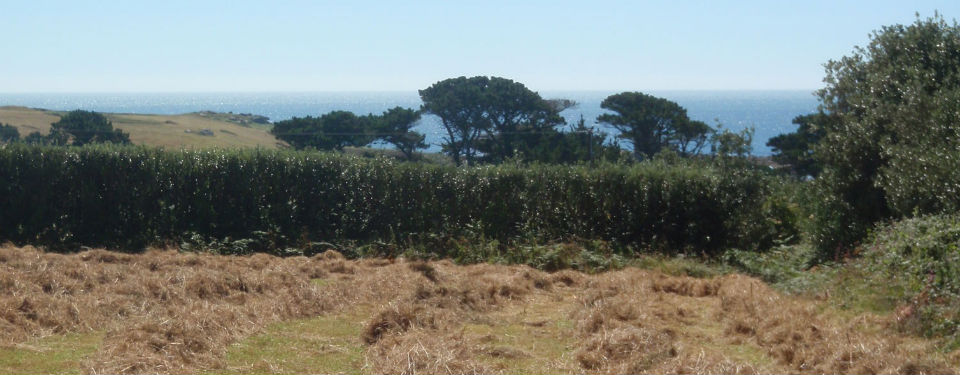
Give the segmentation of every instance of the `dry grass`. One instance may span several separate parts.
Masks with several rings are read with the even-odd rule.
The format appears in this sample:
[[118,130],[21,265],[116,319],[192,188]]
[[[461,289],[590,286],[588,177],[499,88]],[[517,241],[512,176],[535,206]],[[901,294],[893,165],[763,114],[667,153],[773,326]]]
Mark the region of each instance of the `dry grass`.
[[0,109],[0,123],[12,125],[18,128],[21,137],[24,137],[30,133],[38,131],[44,134],[48,134],[51,123],[59,121],[60,117],[57,113],[49,111],[16,106],[2,106]]
[[106,331],[102,344],[84,365],[92,372],[174,373],[193,372],[197,369],[221,366],[221,358],[227,345],[255,332],[271,322],[314,316],[341,308],[357,294],[351,289],[364,284],[333,284],[321,287],[310,281],[312,276],[333,274],[343,269],[343,260],[328,256],[289,258],[284,259],[260,254],[249,257],[228,257],[179,253],[172,251],[153,251],[140,255],[128,255],[96,250],[73,255],[47,254],[32,248],[3,247],[0,251],[0,345],[14,345],[38,337],[74,332]]
[[[129,133],[132,143],[173,148],[242,147],[261,147],[271,149],[283,144],[261,127],[247,127],[221,119],[196,113],[176,115],[107,114],[105,114],[115,127]],[[0,123],[17,126],[22,138],[31,132],[38,131],[44,134],[48,133],[52,123],[60,120],[58,112],[27,108],[6,106],[0,108]],[[202,129],[210,129],[214,136],[206,136],[196,133]]]
[[[71,255],[47,254],[32,248],[0,247],[0,371],[9,372],[170,373],[828,373],[957,373],[957,355],[940,354],[930,342],[897,333],[895,315],[850,317],[833,313],[819,302],[782,296],[755,279],[737,275],[708,279],[668,276],[656,271],[629,269],[595,275],[566,271],[549,274],[526,267],[489,265],[457,266],[448,261],[430,262],[376,259],[350,261],[334,252],[308,257],[279,258],[265,255],[238,257],[189,254],[156,250],[135,256],[96,250]],[[59,362],[43,364],[35,360],[46,353],[58,355],[73,344],[77,348]]]

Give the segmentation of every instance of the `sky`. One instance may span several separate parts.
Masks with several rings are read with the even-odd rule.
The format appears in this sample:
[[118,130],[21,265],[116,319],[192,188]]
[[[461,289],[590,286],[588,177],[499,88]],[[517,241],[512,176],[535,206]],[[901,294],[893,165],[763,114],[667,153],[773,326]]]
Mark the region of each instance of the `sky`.
[[484,75],[511,78],[535,90],[810,90],[822,87],[823,63],[850,54],[855,46],[868,44],[870,33],[885,25],[914,23],[918,12],[924,19],[938,11],[949,21],[960,17],[960,1],[839,1],[789,1],[767,0],[721,1],[518,1],[361,1],[178,1],[88,1],[0,0],[0,92],[148,92],[413,91],[450,77]]

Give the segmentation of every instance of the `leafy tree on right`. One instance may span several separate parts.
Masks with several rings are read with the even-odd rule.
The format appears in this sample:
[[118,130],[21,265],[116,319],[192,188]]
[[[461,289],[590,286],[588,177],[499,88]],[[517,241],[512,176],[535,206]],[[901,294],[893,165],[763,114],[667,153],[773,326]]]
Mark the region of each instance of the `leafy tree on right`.
[[851,55],[826,64],[825,88],[818,92],[823,112],[831,115],[832,121],[822,123],[824,135],[815,148],[815,157],[824,167],[817,184],[821,199],[815,212],[814,239],[823,258],[836,256],[844,252],[865,236],[874,223],[882,220],[938,212],[957,212],[960,208],[960,28],[955,21],[950,25],[939,15],[907,25],[887,26],[873,33],[868,46],[855,49]]

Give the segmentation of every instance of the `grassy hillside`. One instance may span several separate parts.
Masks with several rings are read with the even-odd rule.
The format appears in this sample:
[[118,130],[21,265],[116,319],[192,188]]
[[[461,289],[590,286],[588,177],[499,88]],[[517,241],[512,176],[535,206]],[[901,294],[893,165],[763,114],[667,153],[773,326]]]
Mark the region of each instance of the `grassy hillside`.
[[[269,134],[266,126],[259,124],[255,126],[242,125],[238,115],[227,115],[208,112],[202,112],[178,115],[109,114],[105,114],[115,127],[129,133],[133,143],[156,146],[197,148],[216,147],[253,147],[276,148],[284,143]],[[51,123],[58,121],[61,112],[21,107],[0,107],[0,123],[16,125],[22,137],[37,130],[45,134],[49,131]],[[213,135],[203,135],[199,132],[204,129],[209,129]]]
[[17,127],[21,137],[25,136],[31,132],[38,131],[45,134],[49,131],[51,123],[58,121],[60,118],[56,112],[44,110],[12,106],[0,107],[0,123],[9,124]]

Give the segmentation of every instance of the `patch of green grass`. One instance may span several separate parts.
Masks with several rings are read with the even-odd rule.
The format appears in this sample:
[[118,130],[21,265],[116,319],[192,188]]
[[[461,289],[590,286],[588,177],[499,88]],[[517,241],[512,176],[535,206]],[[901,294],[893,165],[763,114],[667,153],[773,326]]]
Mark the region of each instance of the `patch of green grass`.
[[[229,347],[225,358],[226,368],[213,373],[246,374],[281,373],[321,373],[325,374],[360,373],[363,365],[363,346],[360,340],[365,316],[356,314],[342,314],[282,322],[270,325],[261,334],[250,337]],[[313,282],[324,281],[318,279]]]
[[898,285],[877,278],[864,269],[860,260],[844,264],[838,263],[821,263],[814,266],[816,255],[815,249],[806,243],[801,245],[782,246],[763,253],[732,250],[726,252],[723,257],[725,263],[739,271],[762,279],[781,292],[807,297],[828,299],[829,305],[854,315],[866,312],[883,314],[891,312],[902,298],[903,294]]
[[770,357],[766,352],[766,351],[755,345],[749,344],[727,344],[725,345],[718,345],[716,348],[727,356],[731,360],[736,362],[753,364],[759,367],[776,364],[776,360]]
[[725,262],[740,271],[763,279],[781,292],[826,300],[824,307],[841,316],[851,317],[864,313],[885,315],[895,313],[899,308],[898,328],[907,332],[940,339],[942,348],[948,351],[960,347],[960,313],[960,277],[960,217],[946,215],[934,215],[903,220],[878,227],[857,250],[856,256],[837,263],[829,262],[816,264],[816,253],[812,246],[804,244],[777,248],[765,253],[746,252],[733,250],[725,253],[723,257]]
[[764,252],[756,252],[736,250],[730,250],[724,253],[722,257],[724,263],[735,268],[739,271],[760,278],[769,283],[787,286],[796,279],[807,276],[804,271],[812,264],[816,256],[814,249],[807,244],[798,245],[782,246]]
[[472,337],[480,348],[476,359],[486,364],[492,369],[498,369],[504,373],[513,374],[576,373],[580,370],[573,354],[578,347],[579,341],[576,336],[575,322],[570,320],[568,312],[576,301],[573,295],[565,295],[558,299],[554,297],[543,297],[531,299],[524,306],[513,306],[465,324],[461,328],[463,333]]
[[732,267],[716,261],[694,257],[686,257],[678,255],[673,256],[663,255],[642,255],[630,261],[628,265],[643,269],[656,270],[668,275],[677,276],[687,276],[701,278],[708,278],[720,276],[731,273],[735,271]]
[[465,324],[463,328],[464,332],[482,337],[484,355],[480,359],[507,373],[555,373],[575,370],[572,363],[565,364],[563,359],[572,357],[571,353],[577,348],[577,341],[573,335],[574,323],[566,318],[535,325],[519,323],[491,324]]
[[104,332],[91,332],[89,333],[73,333],[62,335],[55,335],[31,340],[14,346],[0,347],[0,373],[7,374],[79,374],[87,372],[82,368],[82,361],[95,352],[99,348],[104,336]]

